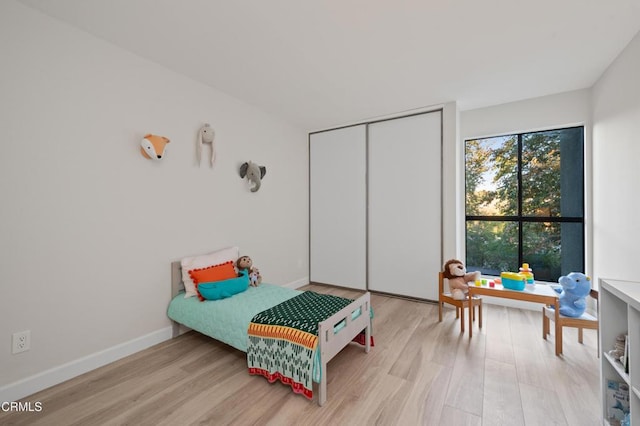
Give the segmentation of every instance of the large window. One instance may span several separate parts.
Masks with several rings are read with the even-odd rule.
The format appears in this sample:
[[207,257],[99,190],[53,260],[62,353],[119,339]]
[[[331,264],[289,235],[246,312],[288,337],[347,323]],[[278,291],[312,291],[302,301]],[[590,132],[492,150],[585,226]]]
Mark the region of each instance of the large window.
[[556,282],[559,277],[573,271],[584,272],[584,127],[570,128],[469,140],[465,141],[466,217],[466,264],[468,270],[479,270],[488,275],[499,275],[501,271],[517,271],[523,262],[529,263],[537,280]]

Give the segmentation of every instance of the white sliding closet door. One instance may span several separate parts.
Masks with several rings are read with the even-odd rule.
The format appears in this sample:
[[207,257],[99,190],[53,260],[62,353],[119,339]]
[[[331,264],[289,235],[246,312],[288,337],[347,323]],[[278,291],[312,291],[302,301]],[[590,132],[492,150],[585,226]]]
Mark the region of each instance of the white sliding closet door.
[[310,281],[358,289],[366,289],[366,125],[360,125],[310,135]]
[[368,136],[369,171],[368,186],[369,209],[368,216],[368,288],[375,291],[433,300],[438,300],[437,275],[441,267],[441,156],[442,148],[441,125],[441,110],[418,115],[378,122],[369,125]]

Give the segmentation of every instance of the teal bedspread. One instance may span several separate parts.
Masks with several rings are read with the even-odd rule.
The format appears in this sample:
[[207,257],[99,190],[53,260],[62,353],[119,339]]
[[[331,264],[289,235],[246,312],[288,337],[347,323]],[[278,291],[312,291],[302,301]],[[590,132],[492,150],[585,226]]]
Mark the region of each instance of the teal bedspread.
[[173,298],[169,305],[167,315],[173,320],[201,333],[232,346],[237,349],[246,352],[247,346],[249,324],[254,316],[261,312],[302,293],[301,291],[279,286],[264,283],[257,287],[249,287],[246,291],[229,298],[212,301],[201,301],[196,297],[184,298],[184,293],[179,294]]

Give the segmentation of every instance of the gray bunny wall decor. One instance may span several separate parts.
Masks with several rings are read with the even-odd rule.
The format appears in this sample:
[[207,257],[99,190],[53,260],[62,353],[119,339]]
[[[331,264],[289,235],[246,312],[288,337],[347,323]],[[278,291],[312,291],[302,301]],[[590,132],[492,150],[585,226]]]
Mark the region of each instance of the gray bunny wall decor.
[[203,143],[204,144],[210,145],[211,149],[210,160],[210,166],[213,167],[215,160],[215,147],[214,143],[215,133],[213,129],[209,123],[205,123],[203,127],[199,131],[196,155],[197,153],[197,162],[199,167],[201,160]]
[[240,167],[240,175],[242,179],[246,177],[248,181],[255,185],[251,188],[251,192],[255,192],[259,190],[261,185],[261,179],[265,176],[266,172],[266,167],[260,166],[250,161],[243,163]]

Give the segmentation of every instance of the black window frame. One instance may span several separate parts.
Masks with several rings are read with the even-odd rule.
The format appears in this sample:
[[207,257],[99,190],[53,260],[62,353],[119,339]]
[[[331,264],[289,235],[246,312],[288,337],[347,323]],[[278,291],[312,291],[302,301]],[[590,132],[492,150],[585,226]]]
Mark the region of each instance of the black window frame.
[[[528,259],[524,259],[524,235],[523,228],[526,223],[581,223],[582,248],[581,261],[584,273],[586,266],[586,228],[585,224],[586,206],[585,184],[586,180],[585,135],[585,126],[581,125],[523,132],[465,139],[464,152],[464,164],[466,169],[467,141],[483,140],[502,137],[517,137],[517,214],[501,216],[467,215],[467,180],[465,174],[465,255],[468,259],[468,222],[518,222],[518,265],[522,265]],[[581,181],[582,201],[582,217],[572,216],[541,216],[523,215],[523,188],[522,175],[523,137],[527,135],[566,130],[570,129],[581,129],[582,143]]]

